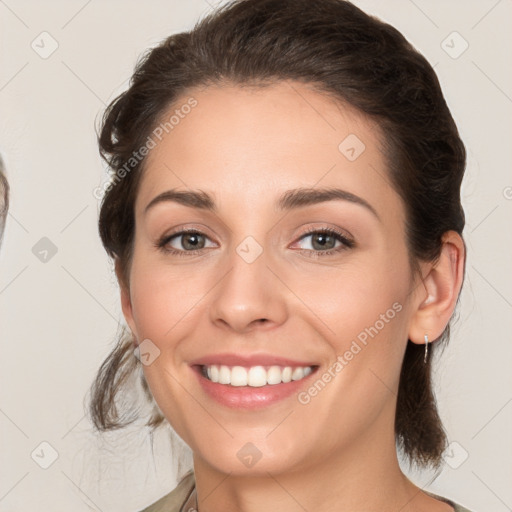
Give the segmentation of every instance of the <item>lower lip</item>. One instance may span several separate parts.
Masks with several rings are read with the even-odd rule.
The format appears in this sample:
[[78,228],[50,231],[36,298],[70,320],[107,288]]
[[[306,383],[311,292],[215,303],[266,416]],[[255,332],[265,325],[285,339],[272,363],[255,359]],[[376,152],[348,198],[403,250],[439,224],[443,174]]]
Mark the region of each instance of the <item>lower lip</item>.
[[244,386],[237,387],[223,384],[215,383],[203,376],[199,366],[193,367],[201,385],[206,394],[219,403],[228,407],[238,409],[257,409],[265,407],[281,401],[298,392],[303,388],[310,377],[316,373],[317,368],[313,368],[313,371],[305,378],[287,383],[283,383],[258,387]]

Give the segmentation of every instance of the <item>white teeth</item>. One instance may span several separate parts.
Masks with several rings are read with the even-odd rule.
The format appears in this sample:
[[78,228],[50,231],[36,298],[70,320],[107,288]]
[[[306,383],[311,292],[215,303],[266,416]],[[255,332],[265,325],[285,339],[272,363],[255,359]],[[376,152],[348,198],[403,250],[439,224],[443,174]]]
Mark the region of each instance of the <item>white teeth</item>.
[[218,382],[219,380],[219,371],[218,367],[214,365],[214,366],[211,367],[210,372],[210,378],[212,381],[213,382]]
[[230,384],[231,382],[231,373],[230,369],[226,366],[222,365],[219,370],[219,378],[218,382],[222,384]]
[[234,366],[231,371],[231,386],[246,386],[248,383],[248,375],[246,369],[240,366]]
[[275,365],[266,368],[262,366],[255,366],[248,368],[237,366],[231,367],[224,365],[210,365],[204,367],[209,380],[216,383],[238,387],[242,386],[261,387],[267,385],[272,385],[294,381],[302,379],[310,374],[313,370],[312,366],[291,368],[290,366],[283,367]]
[[259,387],[267,385],[267,373],[264,367],[260,366],[250,367],[248,374],[248,385],[254,387]]
[[292,368],[290,367],[285,367],[282,371],[282,382],[285,383],[291,382],[292,378]]
[[276,384],[278,384],[282,382],[282,369],[278,366],[271,366],[267,372],[267,383],[271,385]]
[[303,378],[304,376],[304,372],[303,368],[299,367],[298,367],[294,369],[292,375],[292,380],[299,380]]

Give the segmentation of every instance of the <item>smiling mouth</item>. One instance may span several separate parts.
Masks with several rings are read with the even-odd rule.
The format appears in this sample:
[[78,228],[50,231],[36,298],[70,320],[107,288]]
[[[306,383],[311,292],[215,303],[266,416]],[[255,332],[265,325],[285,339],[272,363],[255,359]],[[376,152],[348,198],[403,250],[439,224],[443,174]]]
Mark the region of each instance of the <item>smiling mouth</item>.
[[270,366],[253,366],[249,367],[220,365],[201,365],[200,369],[202,376],[214,383],[222,384],[227,386],[238,387],[248,386],[251,387],[260,387],[268,385],[275,385],[303,379],[316,370],[317,366],[299,366],[295,367],[274,365]]

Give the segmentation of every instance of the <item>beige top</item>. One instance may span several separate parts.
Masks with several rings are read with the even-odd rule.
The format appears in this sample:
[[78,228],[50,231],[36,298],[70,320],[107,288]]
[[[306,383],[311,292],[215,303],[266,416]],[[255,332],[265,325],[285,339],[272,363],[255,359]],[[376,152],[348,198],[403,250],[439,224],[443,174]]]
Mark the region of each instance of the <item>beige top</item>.
[[[195,505],[195,480],[193,471],[191,469],[183,478],[174,490],[140,512],[195,512],[194,503]],[[426,491],[425,492],[429,495],[452,506],[455,512],[470,512],[469,510],[447,499]]]

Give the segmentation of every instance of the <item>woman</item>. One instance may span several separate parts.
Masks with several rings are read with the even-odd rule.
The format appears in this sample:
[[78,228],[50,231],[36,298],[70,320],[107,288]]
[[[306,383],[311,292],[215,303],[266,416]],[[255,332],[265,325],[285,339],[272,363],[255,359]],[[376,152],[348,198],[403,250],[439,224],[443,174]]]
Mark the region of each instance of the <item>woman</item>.
[[465,151],[433,70],[397,30],[342,0],[239,0],[224,6],[188,32],[174,35],[146,54],[134,73],[130,88],[107,107],[99,139],[101,152],[114,174],[102,202],[99,225],[103,244],[115,261],[123,312],[130,330],[102,365],[92,390],[91,414],[97,428],[104,431],[127,424],[118,408],[128,378],[137,371],[155,411],[147,423],[153,428],[167,421],[192,450],[194,466],[175,489],[145,511],[293,510],[464,511],[464,507],[416,487],[399,468],[396,446],[416,466],[439,468],[447,443],[431,386],[431,357],[446,340],[464,277],[465,253],[460,187],[465,167]]

